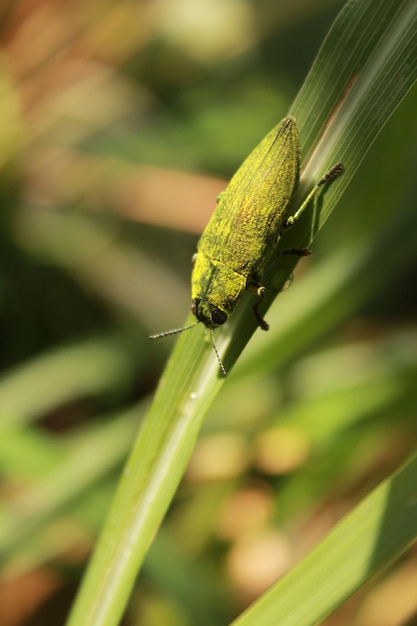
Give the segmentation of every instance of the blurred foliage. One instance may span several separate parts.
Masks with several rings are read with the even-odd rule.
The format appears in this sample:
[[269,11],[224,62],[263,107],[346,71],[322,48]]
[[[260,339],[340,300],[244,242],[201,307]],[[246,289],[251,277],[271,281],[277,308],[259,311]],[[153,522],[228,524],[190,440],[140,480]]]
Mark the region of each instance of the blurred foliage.
[[[0,344],[0,485],[2,506],[0,513],[0,623],[7,626],[62,624],[94,539],[103,521],[120,469],[162,365],[171,342],[148,345],[147,334],[180,325],[188,311],[190,259],[219,191],[250,149],[284,115],[342,1],[276,3],[241,0],[95,0],[91,2],[47,0],[4,0],[0,8]],[[416,292],[413,285],[417,262],[414,165],[417,157],[416,92],[415,88],[384,130],[332,219],[319,235],[312,259],[302,263],[293,291],[347,246],[352,256],[370,233],[387,233],[385,252],[391,263],[375,262],[367,279],[377,288],[365,290],[360,279],[341,302],[339,319],[319,342],[305,341],[293,358],[258,376],[235,378],[213,406],[181,489],[136,586],[125,623],[146,625],[225,624],[312,547],[345,512],[416,448]],[[392,625],[403,623],[417,612],[415,548],[399,564],[351,600],[328,624]]]

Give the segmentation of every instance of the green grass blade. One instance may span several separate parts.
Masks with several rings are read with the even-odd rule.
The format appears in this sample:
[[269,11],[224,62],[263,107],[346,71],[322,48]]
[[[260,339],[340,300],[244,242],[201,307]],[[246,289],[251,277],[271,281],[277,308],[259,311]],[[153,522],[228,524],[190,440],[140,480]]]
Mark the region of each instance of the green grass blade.
[[376,489],[351,513],[338,524],[317,548],[306,558],[240,617],[233,622],[234,626],[268,625],[293,626],[312,626],[321,621],[368,580],[375,573],[404,551],[416,536],[417,518],[417,456]]
[[[349,1],[331,31],[291,112],[295,114],[300,127],[303,153],[307,156],[300,191],[300,198],[312,184],[334,162],[343,161],[347,171],[320,196],[314,211],[307,211],[298,224],[285,237],[282,247],[303,246],[309,243],[330,213],[382,127],[415,81],[417,70],[417,4],[409,0],[376,0],[368,2]],[[186,466],[206,410],[224,382],[212,349],[210,338],[200,326],[181,336],[164,373],[155,400],[126,467],[108,519],[69,622],[69,626],[110,626],[118,622],[147,549],[168,507]],[[228,324],[216,336],[218,348],[229,372],[256,329],[249,298],[245,298],[239,309]],[[286,256],[286,264],[265,282],[268,289],[264,311],[268,308],[291,271],[294,263]],[[333,597],[327,610],[335,606]]]

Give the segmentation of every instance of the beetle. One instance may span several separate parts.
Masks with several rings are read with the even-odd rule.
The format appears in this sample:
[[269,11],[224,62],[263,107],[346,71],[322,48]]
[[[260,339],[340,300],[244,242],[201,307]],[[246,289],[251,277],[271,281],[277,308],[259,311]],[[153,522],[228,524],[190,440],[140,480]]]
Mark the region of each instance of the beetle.
[[[266,331],[270,328],[259,312],[259,306],[265,293],[261,280],[275,253],[278,242],[284,231],[295,224],[319,188],[343,171],[343,165],[338,163],[326,173],[312,189],[297,211],[291,216],[292,206],[299,182],[301,154],[299,136],[295,118],[288,115],[271,130],[246,159],[231,179],[227,187],[219,196],[215,210],[197,245],[191,280],[191,311],[198,320],[190,326],[171,330],[150,337],[154,339],[182,332],[201,322],[211,331],[212,341],[222,372],[226,373],[214,341],[214,328],[224,325],[235,308],[242,293],[247,290],[257,295],[258,299],[253,308],[259,327]],[[284,253],[303,255],[310,253],[304,248],[292,248]]]

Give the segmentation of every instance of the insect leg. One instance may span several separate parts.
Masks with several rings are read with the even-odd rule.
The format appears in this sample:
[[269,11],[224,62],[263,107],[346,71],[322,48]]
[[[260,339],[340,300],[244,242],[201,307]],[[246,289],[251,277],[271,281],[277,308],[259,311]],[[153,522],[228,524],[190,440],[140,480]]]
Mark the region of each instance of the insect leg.
[[247,284],[246,289],[251,292],[258,296],[258,299],[252,308],[257,321],[259,327],[263,330],[268,331],[269,329],[269,325],[262,316],[259,310],[261,304],[266,291],[265,287],[260,283],[255,275]]
[[289,227],[296,223],[312,199],[316,194],[321,187],[326,184],[337,176],[343,171],[343,167],[342,163],[337,163],[325,174],[311,190],[294,215],[289,217],[284,225],[284,229]]
[[261,305],[265,291],[265,289],[259,294],[259,298],[258,301],[252,306],[258,325],[262,330],[267,331],[269,330],[269,325],[263,317],[259,311],[259,306]]
[[[294,247],[292,248],[288,248],[280,252],[272,262],[266,269],[264,272],[265,275],[268,272],[279,263],[282,256],[287,255],[292,255],[302,257],[311,255],[311,250],[308,248]],[[257,289],[252,290],[249,286],[248,289],[254,293],[257,293]],[[253,283],[259,286],[260,283]]]
[[292,248],[288,248],[284,250],[279,254],[278,258],[282,255],[292,255],[301,257],[308,256],[311,254],[311,250],[308,248],[304,248],[294,247]]

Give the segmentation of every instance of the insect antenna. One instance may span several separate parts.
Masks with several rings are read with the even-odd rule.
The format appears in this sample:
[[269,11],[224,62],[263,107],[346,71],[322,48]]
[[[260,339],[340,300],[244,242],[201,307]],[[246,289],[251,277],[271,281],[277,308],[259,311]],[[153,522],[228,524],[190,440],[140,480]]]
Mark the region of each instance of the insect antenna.
[[172,335],[181,333],[183,331],[190,329],[199,323],[198,319],[197,321],[192,324],[188,326],[170,330],[149,336],[150,339],[156,339],[166,337]]
[[[157,339],[180,333],[184,331],[192,328],[198,324],[200,320],[198,320],[192,324],[188,326],[170,330],[149,336],[150,339]],[[225,377],[227,373],[220,357],[220,355],[216,346],[214,336],[214,330],[210,328],[211,332],[211,336],[213,348],[220,366],[222,372]]]
[[221,359],[217,348],[215,343],[214,334],[214,330],[215,329],[211,328],[211,335],[213,348],[217,358],[222,372],[225,377],[227,374],[227,373]]

